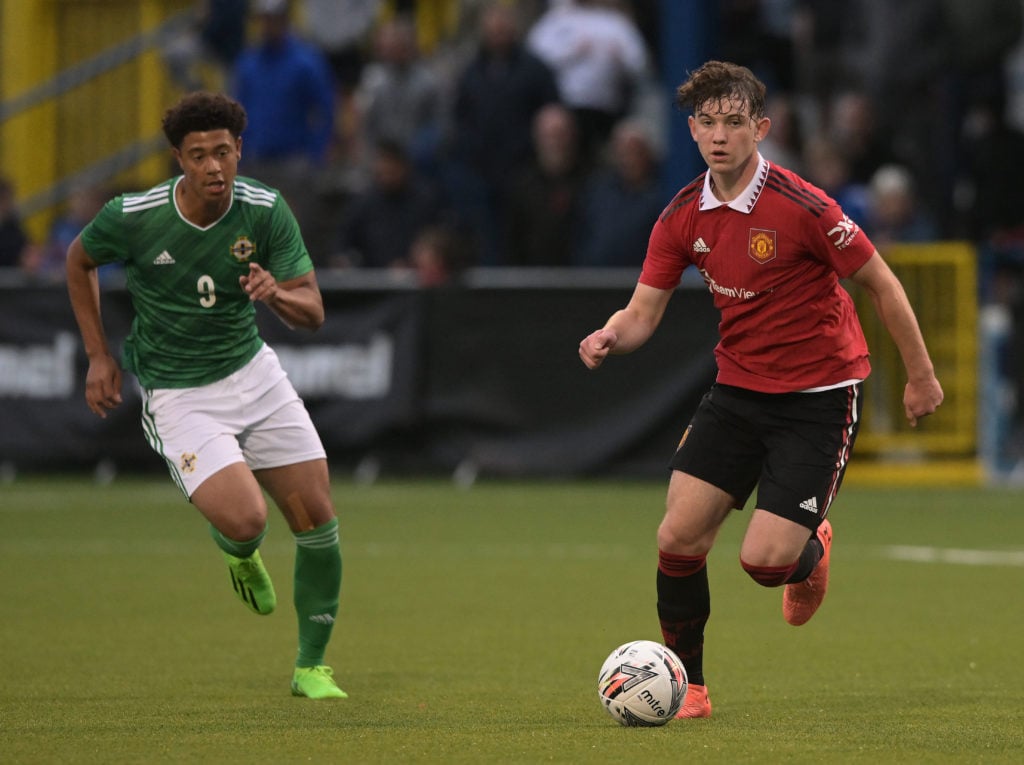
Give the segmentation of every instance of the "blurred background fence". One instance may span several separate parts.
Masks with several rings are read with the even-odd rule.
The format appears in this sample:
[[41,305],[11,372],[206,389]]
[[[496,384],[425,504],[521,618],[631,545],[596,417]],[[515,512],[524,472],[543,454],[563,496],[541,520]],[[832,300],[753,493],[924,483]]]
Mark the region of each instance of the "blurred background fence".
[[[587,371],[576,355],[580,339],[628,300],[636,274],[621,270],[480,269],[458,288],[424,289],[386,273],[322,274],[321,285],[329,321],[311,336],[289,331],[268,312],[259,312],[264,336],[278,353],[319,428],[335,466],[371,478],[378,474],[445,473],[470,481],[478,475],[553,477],[608,475],[649,477],[663,475],[672,451],[698,401],[713,380],[717,316],[706,290],[696,284],[680,287],[655,338],[629,358],[613,358],[597,372]],[[902,363],[869,309],[862,312],[874,353],[854,476],[873,483],[978,483],[983,479],[977,441],[977,343],[974,331],[975,296],[972,251],[964,246],[943,245],[892,253],[894,267],[906,278],[927,263],[928,279],[911,279],[913,301],[929,307],[920,315],[947,397],[941,412],[911,431],[902,413]],[[122,406],[102,421],[84,407],[85,361],[64,289],[15,277],[0,289],[0,400],[6,412],[0,434],[0,459],[7,471],[76,468],[161,469],[163,464],[149,451],[139,426],[139,394],[129,381]],[[132,316],[128,294],[114,277],[105,289],[104,320],[114,348],[120,348]]]

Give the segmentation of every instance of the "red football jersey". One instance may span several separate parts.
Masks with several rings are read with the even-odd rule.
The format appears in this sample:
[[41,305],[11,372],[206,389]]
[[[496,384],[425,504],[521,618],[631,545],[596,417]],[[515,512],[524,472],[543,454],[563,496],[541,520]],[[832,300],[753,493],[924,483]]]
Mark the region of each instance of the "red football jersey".
[[839,281],[862,267],[876,250],[866,235],[827,194],[792,172],[761,159],[753,181],[737,199],[723,204],[713,195],[707,171],[678,193],[654,225],[639,282],[660,289],[675,289],[685,268],[692,264],[700,271],[720,312],[720,340],[715,349],[719,382],[767,393],[794,392],[866,378],[870,371],[867,346],[852,300]]

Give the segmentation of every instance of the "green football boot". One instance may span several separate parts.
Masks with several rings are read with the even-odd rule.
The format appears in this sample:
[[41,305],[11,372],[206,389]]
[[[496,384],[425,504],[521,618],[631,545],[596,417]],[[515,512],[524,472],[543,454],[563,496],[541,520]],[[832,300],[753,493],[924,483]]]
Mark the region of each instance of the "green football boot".
[[291,687],[292,695],[306,697],[311,699],[348,698],[348,694],[338,687],[333,678],[333,671],[330,666],[321,665],[312,667],[298,667],[294,671]]
[[276,596],[272,582],[263,564],[259,551],[255,550],[248,558],[239,558],[224,552],[224,557],[228,564],[232,584],[235,592],[244,604],[255,613],[261,615],[271,614],[276,606]]

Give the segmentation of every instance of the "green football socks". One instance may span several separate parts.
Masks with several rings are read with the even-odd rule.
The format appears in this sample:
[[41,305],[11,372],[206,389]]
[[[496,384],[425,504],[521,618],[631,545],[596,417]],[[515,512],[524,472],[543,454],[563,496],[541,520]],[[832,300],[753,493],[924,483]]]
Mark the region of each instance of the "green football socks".
[[246,558],[250,556],[258,549],[268,531],[266,525],[263,530],[259,535],[252,539],[247,541],[238,541],[230,539],[222,534],[211,524],[209,527],[210,535],[219,548],[224,552],[237,558]]
[[310,531],[294,534],[296,545],[294,580],[294,603],[298,621],[299,645],[296,668],[314,668],[322,665],[326,648],[330,639],[338,609],[342,571],[342,559],[339,544],[338,519],[334,519]]
[[[292,685],[292,694],[312,698],[345,698],[346,694],[337,687],[330,668],[322,663],[338,611],[342,570],[342,560],[339,543],[338,519],[334,519],[310,531],[295,533],[294,603],[298,622],[298,651]],[[259,614],[269,614],[277,604],[271,580],[263,565],[258,549],[266,533],[266,529],[255,539],[240,542],[228,538],[211,526],[210,533],[228,563],[235,592],[250,609]]]

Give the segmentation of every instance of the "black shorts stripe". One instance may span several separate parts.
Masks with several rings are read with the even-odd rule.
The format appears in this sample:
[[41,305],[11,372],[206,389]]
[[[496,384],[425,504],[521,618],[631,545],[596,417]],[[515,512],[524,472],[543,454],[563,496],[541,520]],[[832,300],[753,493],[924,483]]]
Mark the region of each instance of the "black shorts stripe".
[[829,509],[838,492],[847,465],[852,452],[852,447],[859,424],[861,385],[852,385],[845,389],[848,394],[847,416],[848,424],[843,433],[842,442],[836,457],[836,467],[831,484],[822,509],[822,518],[826,517]]

